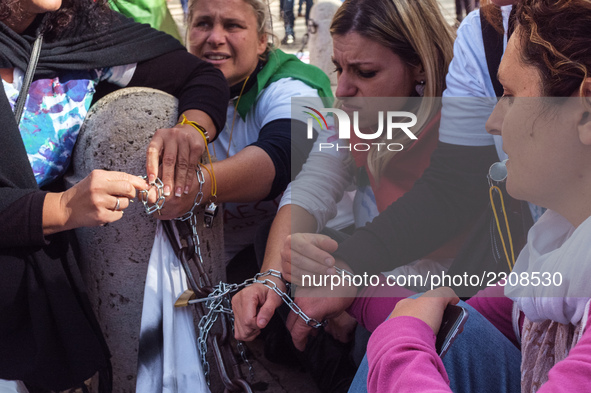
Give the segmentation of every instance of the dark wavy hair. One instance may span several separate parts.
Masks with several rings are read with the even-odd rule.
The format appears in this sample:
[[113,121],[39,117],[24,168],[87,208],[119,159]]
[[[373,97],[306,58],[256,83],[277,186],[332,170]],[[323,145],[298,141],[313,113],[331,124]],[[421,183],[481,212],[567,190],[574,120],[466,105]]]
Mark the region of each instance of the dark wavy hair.
[[584,79],[588,77],[591,66],[591,0],[522,0],[516,7],[516,16],[519,26],[516,31],[522,44],[521,59],[524,64],[534,66],[538,71],[541,78],[544,97],[569,97],[578,90],[581,91]]
[[[44,39],[49,42],[67,33],[75,32],[82,27],[89,27],[98,31],[104,26],[108,24],[111,19],[111,14],[108,4],[108,0],[63,0],[61,7],[57,11],[51,12],[43,19],[43,24],[41,28],[44,34]],[[20,0],[0,0],[0,21],[4,21],[20,11]]]

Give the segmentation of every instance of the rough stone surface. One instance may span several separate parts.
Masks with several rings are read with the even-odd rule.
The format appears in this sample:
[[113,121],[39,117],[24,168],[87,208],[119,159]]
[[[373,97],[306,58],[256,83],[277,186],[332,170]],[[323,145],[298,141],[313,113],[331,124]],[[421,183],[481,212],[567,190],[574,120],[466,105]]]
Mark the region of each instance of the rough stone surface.
[[329,31],[331,22],[334,15],[342,3],[338,0],[322,0],[315,3],[311,10],[310,17],[318,25],[316,34],[310,34],[310,38],[308,43],[310,55],[310,63],[322,69],[329,77],[331,81],[331,85],[336,86],[337,83],[336,74],[331,58],[332,54],[332,38]]
[[[89,295],[113,356],[114,391],[121,393],[135,392],[138,343],[144,286],[147,267],[154,236],[156,220],[145,214],[141,201],[137,200],[126,210],[123,219],[103,227],[77,229],[81,250],[81,269],[87,284]],[[121,171],[136,175],[145,175],[145,155],[148,144],[156,129],[169,127],[177,122],[177,99],[167,94],[153,89],[130,88],[118,91],[103,98],[91,109],[80,132],[73,157],[73,174],[66,179],[70,186],[81,180],[94,169]],[[207,270],[215,283],[224,280],[222,223],[218,217],[213,229],[201,228],[200,234],[202,251]]]

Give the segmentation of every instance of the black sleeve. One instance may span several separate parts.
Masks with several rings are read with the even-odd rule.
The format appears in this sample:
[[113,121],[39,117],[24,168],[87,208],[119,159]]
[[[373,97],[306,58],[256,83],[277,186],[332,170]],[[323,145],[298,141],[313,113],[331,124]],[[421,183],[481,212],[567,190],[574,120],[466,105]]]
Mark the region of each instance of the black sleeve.
[[272,161],[275,169],[275,175],[270,192],[264,200],[271,200],[275,198],[283,192],[291,180],[295,178],[305,162],[315,140],[306,138],[307,129],[307,125],[301,121],[288,119],[277,119],[264,125],[259,134],[258,140],[249,146],[256,146],[262,149],[268,154]]
[[222,130],[225,124],[227,108],[229,100],[229,88],[223,73],[210,64],[190,54],[184,50],[177,50],[155,58],[139,63],[130,82],[127,87],[142,86],[161,90],[177,97],[179,101],[178,114],[190,109],[202,110],[210,116],[217,130],[216,136]]
[[499,160],[494,146],[485,146],[481,147],[452,145],[440,142],[432,155],[430,165],[410,191],[391,205],[369,224],[356,230],[352,236],[340,244],[335,256],[347,262],[355,272],[366,272],[373,274],[390,270],[424,256],[435,250],[457,235],[480,213],[488,206],[488,186],[487,175],[490,165]]
[[0,248],[31,247],[41,247],[47,245],[43,232],[42,224],[43,214],[43,205],[46,192],[42,191],[36,191],[27,194],[16,200],[5,209],[0,212],[2,224],[0,227]]

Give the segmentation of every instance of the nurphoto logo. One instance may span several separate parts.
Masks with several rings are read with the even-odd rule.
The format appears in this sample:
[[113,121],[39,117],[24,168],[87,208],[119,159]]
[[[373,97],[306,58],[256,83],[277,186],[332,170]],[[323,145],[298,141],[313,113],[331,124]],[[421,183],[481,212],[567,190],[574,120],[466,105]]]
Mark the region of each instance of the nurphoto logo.
[[[315,109],[309,106],[303,106],[310,111],[303,112],[311,116],[307,121],[307,139],[314,139],[314,120],[320,126],[320,130],[329,129],[328,122],[323,114],[332,113],[338,119],[338,140],[347,140],[351,139],[351,129],[359,140],[372,141],[383,140],[382,136],[385,130],[385,139],[388,141],[392,140],[394,134],[394,130],[401,130],[412,140],[418,139],[410,130],[417,122],[417,118],[415,114],[405,111],[381,111],[377,112],[377,129],[366,127],[370,133],[362,132],[359,125],[359,111],[353,111],[353,127],[351,127],[351,121],[348,113],[341,109],[335,108],[325,108]],[[319,151],[330,149],[343,150],[368,151],[372,146],[376,146],[378,150],[383,149],[387,149],[391,151],[400,151],[405,147],[400,143],[375,142],[369,143],[362,142],[358,143],[341,144],[324,142],[319,144]]]

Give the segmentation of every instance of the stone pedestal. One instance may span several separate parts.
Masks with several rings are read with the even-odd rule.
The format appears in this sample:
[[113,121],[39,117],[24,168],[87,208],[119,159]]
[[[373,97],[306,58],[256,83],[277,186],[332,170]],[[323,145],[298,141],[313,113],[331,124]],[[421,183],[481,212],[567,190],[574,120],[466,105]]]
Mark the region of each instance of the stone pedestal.
[[[113,356],[114,392],[123,393],[135,392],[138,346],[144,286],[147,267],[154,238],[156,219],[145,214],[142,203],[137,199],[125,212],[123,219],[103,227],[77,229],[81,252],[81,269],[88,288],[89,296]],[[169,127],[175,124],[178,118],[176,98],[157,90],[142,88],[130,88],[120,90],[103,98],[91,109],[81,130],[74,152],[72,165],[74,173],[65,179],[69,186],[79,182],[94,169],[101,169],[126,172],[135,175],[145,175],[145,161],[147,145],[156,129]],[[222,220],[218,218],[213,229],[202,228],[199,233],[204,262],[213,282],[225,281],[225,272],[223,262],[223,243]]]
[[315,34],[311,34],[308,42],[310,55],[310,63],[322,69],[329,77],[334,90],[337,84],[336,75],[334,71],[334,65],[331,60],[332,52],[332,39],[330,33],[330,26],[333,17],[337,10],[342,4],[339,0],[320,0],[314,4],[311,10],[310,17],[317,25],[317,30]]

